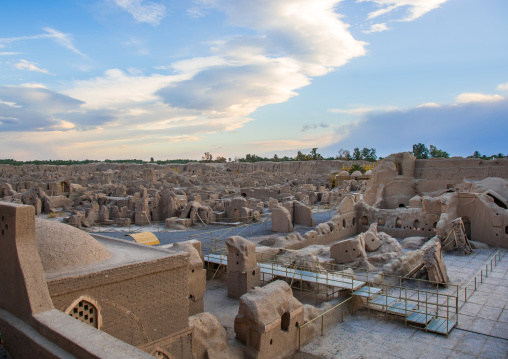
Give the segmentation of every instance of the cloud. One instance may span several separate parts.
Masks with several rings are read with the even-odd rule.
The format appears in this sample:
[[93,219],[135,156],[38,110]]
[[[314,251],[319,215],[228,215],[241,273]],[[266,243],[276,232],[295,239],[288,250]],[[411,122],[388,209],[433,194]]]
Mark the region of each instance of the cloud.
[[[113,141],[128,142],[130,153],[144,153],[150,149],[155,137],[162,148],[164,142],[175,141],[176,136],[193,136],[194,141],[213,133],[234,132],[253,119],[248,116],[262,106],[284,102],[297,95],[297,90],[310,84],[313,77],[324,75],[355,57],[364,55],[366,43],[354,39],[334,9],[341,0],[265,0],[253,1],[209,0],[206,7],[224,12],[228,22],[238,34],[208,42],[209,53],[202,56],[175,62],[163,67],[170,75],[155,73],[146,75],[134,70],[109,69],[101,76],[87,80],[74,81],[60,94],[49,90],[33,88],[24,91],[49,91],[53,97],[59,95],[74,106],[70,108],[48,110],[43,103],[0,98],[24,106],[17,112],[6,116],[20,119],[15,131],[39,131],[43,128],[54,139],[44,144],[56,148],[76,142],[84,143],[79,153],[99,153],[97,147],[107,148],[101,141]],[[128,11],[137,8],[154,3],[117,0],[117,4]],[[299,140],[298,146],[316,147],[315,138]],[[111,145],[107,156],[113,156],[117,148]],[[54,33],[47,32],[43,37],[56,37]],[[141,17],[136,20],[147,22],[149,18]],[[65,132],[66,136],[63,141],[60,132]],[[320,128],[327,124],[315,124]],[[182,143],[190,142],[182,137]],[[319,136],[319,144],[324,136]]]
[[20,70],[24,70],[40,72],[42,73],[51,74],[45,69],[43,69],[36,66],[36,64],[23,59],[20,59],[18,63],[14,64],[14,67]]
[[0,52],[0,56],[10,56],[22,54],[23,53],[17,52]]
[[46,33],[41,34],[25,36],[5,38],[0,38],[0,48],[5,47],[6,44],[8,44],[20,41],[29,40],[44,39],[48,38],[53,39],[59,44],[64,47],[65,47],[73,52],[86,58],[87,56],[79,51],[73,44],[72,36],[69,34],[65,34],[59,31],[49,27],[44,27],[43,29]]
[[311,124],[304,124],[301,131],[304,132],[305,132],[311,129],[315,129],[319,127],[324,128],[328,128],[329,126],[329,124],[323,122],[316,124],[317,123]]
[[233,25],[254,30],[258,33],[258,37],[250,39],[244,36],[239,39],[244,46],[239,46],[239,41],[233,42],[236,50],[241,50],[251,43],[256,48],[264,49],[267,54],[282,54],[296,61],[302,67],[302,72],[311,76],[320,76],[325,74],[334,67],[342,66],[351,59],[365,54],[365,43],[354,39],[348,30],[348,25],[339,20],[339,15],[334,12],[334,8],[341,0],[266,0],[252,1],[218,0],[213,5],[228,15],[228,22]]
[[432,144],[454,155],[468,156],[478,149],[481,153],[495,153],[504,152],[506,145],[506,133],[508,133],[508,124],[506,120],[508,113],[508,100],[505,99],[493,102],[474,102],[433,106],[419,107],[406,110],[379,112],[366,114],[359,122],[338,127],[335,134],[342,136],[345,132],[350,133],[347,137],[335,144],[324,149],[322,153],[335,153],[340,148],[368,147],[383,148],[384,152],[377,155],[385,156],[391,153],[411,150],[413,144],[418,143]]
[[379,24],[375,24],[371,25],[370,29],[366,31],[363,32],[365,33],[381,32],[384,31],[389,30],[388,26],[384,23],[377,23]]
[[259,107],[264,105],[285,102],[290,98],[297,95],[293,90],[309,84],[309,79],[294,69],[278,62],[267,60],[267,63],[238,66],[232,66],[220,67],[202,71],[191,79],[163,88],[156,93],[163,98],[164,102],[174,107],[199,110],[212,114],[216,113],[229,114],[235,116],[245,116],[253,112]]
[[140,23],[148,23],[155,26],[159,24],[164,17],[166,13],[166,8],[164,5],[156,3],[150,1],[140,0],[113,0],[115,4],[131,14],[136,21]]
[[25,131],[47,131],[52,129],[62,123],[61,116],[77,111],[83,102],[72,98],[46,89],[9,86],[0,86],[0,112],[4,118],[9,118],[14,121],[8,122],[2,121],[0,128],[0,132]]
[[73,43],[71,35],[62,33],[62,32],[56,30],[49,27],[44,27],[43,30],[47,32],[50,36],[52,38],[59,44],[77,54],[86,58],[87,56],[78,50],[73,44]]
[[492,102],[504,100],[504,97],[497,94],[493,95],[489,95],[478,93],[464,93],[459,95],[456,99],[457,103],[463,103],[484,102]]
[[430,103],[425,103],[417,106],[417,108],[432,107],[440,107],[440,105],[434,102],[428,102]]
[[328,112],[335,113],[351,115],[356,116],[362,116],[366,114],[371,112],[382,111],[394,111],[399,109],[398,107],[392,106],[362,106],[364,107],[360,107],[348,109],[329,109]]
[[24,83],[20,85],[21,87],[36,88],[45,88],[47,87],[43,84],[39,83]]
[[368,14],[368,19],[373,19],[393,12],[402,8],[406,10],[404,17],[399,20],[402,21],[412,21],[437,8],[449,0],[357,0],[357,2],[373,2],[381,8]]
[[498,90],[504,91],[508,91],[508,81],[507,83],[501,84],[500,83],[497,87]]

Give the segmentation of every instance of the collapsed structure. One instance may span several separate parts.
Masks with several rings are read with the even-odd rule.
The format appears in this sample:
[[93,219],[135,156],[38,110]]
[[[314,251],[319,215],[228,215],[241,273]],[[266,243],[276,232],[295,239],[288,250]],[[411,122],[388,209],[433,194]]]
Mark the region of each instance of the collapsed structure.
[[[3,275],[2,293],[10,293],[0,299],[0,330],[11,355],[52,358],[65,356],[123,358],[130,357],[191,358],[220,357],[222,352],[233,358],[239,355],[228,345],[225,331],[214,316],[204,312],[206,277],[203,262],[208,260],[197,241],[152,247],[87,233],[62,223],[34,218],[41,213],[67,213],[66,222],[75,227],[91,227],[97,224],[123,226],[163,222],[171,231],[223,221],[242,223],[259,220],[264,212],[271,212],[273,234],[258,238],[231,237],[226,240],[228,296],[240,300],[234,326],[236,337],[243,345],[244,355],[249,358],[284,358],[295,351],[300,326],[319,313],[316,308],[303,304],[294,297],[289,284],[277,280],[260,288],[263,258],[269,258],[293,273],[291,284],[295,281],[295,267],[304,266],[313,273],[322,273],[337,265],[352,278],[362,271],[405,277],[428,277],[433,283],[448,284],[450,280],[442,255],[442,250],[454,250],[464,254],[476,247],[488,245],[508,249],[508,160],[488,161],[462,158],[417,160],[407,152],[388,156],[369,173],[347,175],[336,169],[347,164],[340,161],[324,161],[281,163],[257,163],[197,164],[164,166],[99,164],[58,168],[54,166],[0,167],[0,226],[5,248],[0,255]],[[336,211],[328,221],[315,224],[310,204],[336,204]],[[309,325],[302,341],[309,341],[316,332]]]

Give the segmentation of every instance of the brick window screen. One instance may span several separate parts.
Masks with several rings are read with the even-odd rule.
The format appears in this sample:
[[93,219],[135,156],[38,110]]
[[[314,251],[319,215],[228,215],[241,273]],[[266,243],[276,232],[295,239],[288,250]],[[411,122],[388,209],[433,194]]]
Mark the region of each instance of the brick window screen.
[[98,328],[98,311],[96,307],[91,303],[85,300],[80,300],[68,313],[69,315],[79,320],[96,328]]

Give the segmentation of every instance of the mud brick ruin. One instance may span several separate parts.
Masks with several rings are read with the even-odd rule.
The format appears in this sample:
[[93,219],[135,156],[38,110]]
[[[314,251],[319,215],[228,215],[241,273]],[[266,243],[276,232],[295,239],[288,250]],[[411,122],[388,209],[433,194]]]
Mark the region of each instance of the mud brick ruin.
[[[366,173],[346,171],[354,162],[334,161],[231,163],[191,163],[184,165],[132,165],[101,163],[76,166],[0,165],[0,214],[1,266],[0,330],[4,345],[12,357],[49,358],[284,358],[292,356],[301,346],[312,341],[322,329],[338,321],[319,317],[330,307],[315,304],[346,300],[342,314],[367,308],[401,316],[428,331],[448,335],[457,324],[455,316],[444,316],[441,302],[432,303],[434,317],[421,311],[421,301],[416,304],[410,298],[389,294],[395,283],[418,283],[418,290],[440,291],[456,302],[461,284],[446,264],[446,255],[466,256],[482,248],[508,248],[508,159],[489,160],[462,158],[418,160],[407,152],[388,156]],[[207,312],[207,289],[211,282],[224,286],[224,303],[237,303],[234,312],[225,317]],[[151,228],[155,235],[166,234],[160,245],[151,246],[108,236],[107,228],[129,232],[139,228]],[[224,231],[213,237],[212,244],[204,240],[217,227]],[[316,303],[310,303],[304,292],[315,293]],[[255,225],[264,226],[261,234],[254,231]],[[330,217],[319,217],[326,210]]]

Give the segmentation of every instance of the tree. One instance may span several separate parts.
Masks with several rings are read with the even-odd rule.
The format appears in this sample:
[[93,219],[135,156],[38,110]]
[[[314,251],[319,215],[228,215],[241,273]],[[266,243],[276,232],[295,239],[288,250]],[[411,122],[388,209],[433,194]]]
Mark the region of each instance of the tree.
[[312,160],[322,160],[323,158],[321,154],[317,153],[317,149],[319,148],[312,148],[311,153],[310,151],[310,156]]
[[298,151],[297,156],[295,158],[296,161],[307,161],[312,159],[311,155],[305,155],[300,151]]
[[215,162],[220,163],[224,163],[226,162],[226,158],[222,156],[217,156]]
[[361,155],[362,159],[367,161],[374,162],[377,160],[376,149],[374,148],[363,148],[361,152]]
[[360,171],[363,175],[366,171],[365,168],[364,168],[359,164],[353,164],[348,170],[349,174],[351,174],[356,171]]
[[354,148],[352,158],[354,160],[360,160],[362,159],[362,155],[359,149],[360,148]]
[[277,154],[274,154],[273,158],[272,159],[273,162],[279,162],[280,160]]
[[153,157],[151,157],[150,160],[151,163],[154,163],[155,162]]
[[429,151],[431,159],[432,158],[448,158],[451,156],[447,152],[440,149],[432,145],[430,145]]
[[202,162],[203,162],[207,163],[212,162],[213,158],[213,157],[209,152],[205,152],[204,155],[203,157],[202,155]]
[[350,161],[351,159],[351,155],[349,150],[345,150],[341,148],[338,152],[338,156],[337,159],[341,160]]
[[476,151],[474,152],[472,157],[475,158],[481,158],[481,155],[479,151]]
[[428,159],[429,157],[429,150],[424,144],[420,143],[413,145],[413,149],[412,153],[415,157],[417,159]]

